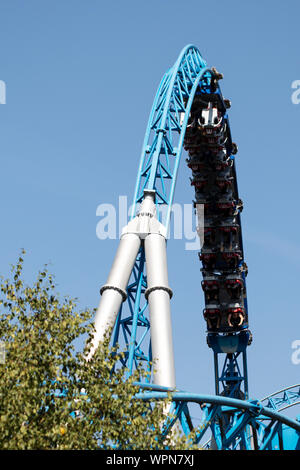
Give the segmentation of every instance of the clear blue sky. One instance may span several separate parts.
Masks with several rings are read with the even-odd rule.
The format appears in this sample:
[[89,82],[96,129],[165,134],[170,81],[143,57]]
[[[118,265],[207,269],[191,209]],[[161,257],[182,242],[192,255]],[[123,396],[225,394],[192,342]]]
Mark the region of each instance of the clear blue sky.
[[[224,96],[231,99],[230,119],[233,138],[238,144],[237,168],[240,197],[244,200],[243,225],[245,257],[249,267],[248,283],[249,321],[255,339],[247,354],[251,397],[259,398],[282,387],[299,382],[300,366],[291,363],[291,342],[300,338],[299,323],[300,232],[299,209],[299,189],[300,105],[293,105],[291,83],[300,78],[299,33],[300,4],[296,1],[276,2],[270,0],[245,2],[234,0],[208,2],[191,0],[112,1],[54,0],[2,0],[0,4],[0,77],[7,85],[7,103],[0,106],[0,147],[1,169],[0,200],[1,219],[0,270],[5,275],[23,246],[27,251],[25,276],[29,282],[44,263],[50,262],[61,293],[79,297],[81,307],[98,305],[100,287],[106,280],[117,244],[114,240],[100,241],[96,236],[96,207],[102,203],[117,204],[119,195],[128,195],[131,202],[145,129],[153,98],[162,75],[173,64],[182,48],[190,42],[198,47],[209,64],[225,74],[221,85]],[[196,252],[184,250],[184,241],[172,240],[168,243],[169,276],[174,295],[172,302],[177,383],[179,388],[200,393],[214,393],[212,352],[206,347],[200,267]],[[183,155],[174,202],[190,203],[193,193]]]

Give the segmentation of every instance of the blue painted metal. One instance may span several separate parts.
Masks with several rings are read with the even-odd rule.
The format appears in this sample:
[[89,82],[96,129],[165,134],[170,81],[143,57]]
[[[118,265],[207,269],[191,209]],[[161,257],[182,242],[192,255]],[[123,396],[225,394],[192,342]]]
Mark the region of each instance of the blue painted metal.
[[[210,83],[212,72],[207,66],[200,53],[194,46],[188,45],[182,51],[173,67],[165,74],[159,86],[151,111],[147,127],[142,150],[135,190],[131,217],[136,216],[137,204],[142,201],[144,188],[155,190],[157,195],[157,204],[165,204],[169,206],[165,218],[161,222],[168,228],[175,187],[176,180],[187,122],[194,95],[199,84],[205,91]],[[185,113],[185,118],[181,123],[181,113]]]
[[[155,190],[157,208],[165,205],[166,211],[158,211],[161,223],[165,226],[167,234],[169,226],[177,176],[186,128],[195,94],[211,92],[211,81],[214,74],[212,70],[208,68],[198,49],[192,45],[188,45],[183,49],[173,67],[164,75],[158,88],[150,114],[142,149],[134,195],[131,219],[137,214],[139,204],[143,199],[145,189]],[[127,353],[122,364],[132,373],[137,362],[140,358],[149,364],[145,367],[150,368],[151,347],[149,335],[149,323],[147,313],[147,304],[141,300],[141,287],[145,288],[147,282],[144,261],[143,247],[142,246],[140,259],[137,260],[135,273],[128,289],[128,297],[127,306],[124,305],[119,314],[114,336],[114,343],[126,343]],[[141,350],[141,345],[136,336],[140,325],[147,325],[143,339],[144,350]],[[142,312],[143,318],[141,323],[137,322],[138,312]],[[228,155],[231,151],[231,138],[229,142]],[[222,96],[219,87],[215,92]],[[225,116],[229,127],[227,112]],[[140,284],[140,290],[135,289]],[[246,373],[240,376],[245,377]]]
[[[286,449],[299,447],[300,424],[278,413],[278,406],[291,406],[293,399],[299,398],[299,390],[287,390],[283,393],[268,397],[263,403],[248,401],[248,385],[246,352],[250,334],[246,331],[229,338],[224,335],[208,335],[208,343],[214,352],[216,396],[200,395],[174,391],[172,407],[174,417],[167,420],[162,433],[167,434],[176,421],[180,422],[183,432],[188,436],[196,427],[189,409],[191,403],[199,405],[202,416],[196,435],[196,442],[205,447],[211,447],[212,443],[219,449]],[[136,216],[139,204],[143,199],[145,189],[155,190],[157,208],[164,206],[167,210],[159,211],[161,223],[166,227],[166,234],[169,226],[176,181],[188,118],[195,95],[203,93],[209,93],[214,72],[208,67],[197,48],[189,44],[182,51],[173,67],[164,75],[158,88],[150,114],[142,149],[134,195],[131,219]],[[130,376],[139,362],[143,362],[146,370],[151,371],[151,355],[150,326],[148,314],[148,305],[144,295],[147,285],[145,266],[145,254],[142,246],[137,259],[127,291],[127,299],[119,313],[114,333],[113,344],[125,344],[127,351],[121,365],[127,369]],[[153,390],[139,393],[136,397],[151,401],[166,398],[166,389],[148,384],[138,384],[141,389],[147,387]],[[227,354],[228,341],[235,342],[235,351]],[[231,155],[232,143],[231,136],[227,145],[227,154]],[[219,356],[223,358],[225,353],[225,360],[219,374]],[[223,99],[219,86],[215,91]],[[227,111],[224,115],[229,129]],[[242,236],[240,231],[240,245],[242,248]],[[244,300],[247,313],[247,299]],[[237,182],[235,177],[236,193]],[[240,215],[238,215],[240,228]],[[235,175],[235,164],[233,170]]]
[[[143,296],[147,287],[146,276],[144,271],[145,263],[145,254],[143,248],[139,252],[127,290],[127,298],[126,305],[127,309],[121,308],[117,318],[116,325],[114,330],[112,346],[114,347],[123,342],[127,346],[124,358],[121,359],[121,366],[128,368],[128,377],[139,364],[145,363],[144,369],[150,372],[150,366],[152,358],[151,354],[150,329],[150,324],[147,312],[148,303]],[[147,379],[150,380],[150,373]]]
[[[227,354],[224,362],[221,374],[216,374],[216,379],[218,382],[216,385],[216,391],[218,395],[221,389],[219,385],[222,385],[222,393],[227,396],[238,398],[248,398],[248,380],[247,373],[246,356],[246,352],[239,353]],[[218,361],[218,354],[214,353],[215,365]],[[239,365],[239,359],[242,358],[242,362]],[[241,385],[245,385],[242,389]]]
[[288,387],[269,395],[261,400],[264,406],[278,411],[281,411],[292,406],[299,405],[300,403],[300,383],[292,386]]
[[[139,203],[144,199],[144,189],[151,189],[156,191],[156,200],[157,206],[166,205],[165,217],[161,221],[168,230],[177,174],[183,144],[184,134],[194,94],[199,84],[206,90],[212,73],[207,67],[198,50],[193,46],[187,46],[183,50],[175,64],[164,76],[158,89],[151,111],[144,140],[136,185],[131,219],[136,215]],[[127,305],[123,305],[119,313],[114,333],[113,344],[126,344],[127,352],[122,363],[132,373],[137,363],[141,360],[145,361],[145,366],[148,371],[151,367],[151,346],[149,332],[150,328],[147,305],[147,301],[141,298],[147,282],[144,259],[144,251],[142,246],[127,292]],[[140,326],[144,330],[140,340],[138,337]],[[180,122],[181,113],[185,113],[184,121]]]
[[[300,448],[300,423],[279,413],[275,410],[262,406],[261,402],[255,401],[249,401],[221,396],[202,395],[174,391],[172,395],[172,418],[168,417],[165,422],[163,430],[164,436],[169,433],[176,422],[180,423],[182,431],[189,437],[192,430],[196,431],[194,441],[199,447],[208,448],[216,448],[220,450],[288,450]],[[155,391],[141,391],[136,395],[136,399],[146,400],[151,402],[168,398],[167,392],[157,391],[154,385]],[[199,426],[193,424],[188,407],[191,403],[198,404],[203,416]]]

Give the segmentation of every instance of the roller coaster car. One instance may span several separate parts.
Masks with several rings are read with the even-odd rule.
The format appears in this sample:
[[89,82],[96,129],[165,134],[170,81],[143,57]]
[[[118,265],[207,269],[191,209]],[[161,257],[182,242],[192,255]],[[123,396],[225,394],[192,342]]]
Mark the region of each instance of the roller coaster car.
[[219,329],[220,324],[221,320],[221,315],[219,303],[214,305],[209,306],[203,310],[203,316],[207,323],[207,329],[210,330],[215,330]]
[[236,301],[240,299],[242,295],[244,288],[244,282],[241,276],[233,275],[229,276],[227,276],[225,280],[225,287],[228,294],[232,300]]
[[215,277],[210,277],[205,279],[200,283],[205,294],[205,302],[208,303],[215,302],[219,302],[219,289],[220,287],[218,279]]

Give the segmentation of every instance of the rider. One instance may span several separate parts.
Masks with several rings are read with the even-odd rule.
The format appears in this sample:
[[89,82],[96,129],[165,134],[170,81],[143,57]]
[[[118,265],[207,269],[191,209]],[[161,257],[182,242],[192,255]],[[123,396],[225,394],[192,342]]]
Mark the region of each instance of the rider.
[[221,318],[220,314],[220,310],[217,308],[212,309],[210,308],[206,308],[208,309],[204,309],[203,314],[208,326],[208,329],[213,330],[218,329],[220,325]]
[[227,319],[228,323],[229,326],[234,328],[236,329],[240,327],[244,321],[245,318],[244,313],[242,308],[233,308],[235,309],[230,309],[228,315]]

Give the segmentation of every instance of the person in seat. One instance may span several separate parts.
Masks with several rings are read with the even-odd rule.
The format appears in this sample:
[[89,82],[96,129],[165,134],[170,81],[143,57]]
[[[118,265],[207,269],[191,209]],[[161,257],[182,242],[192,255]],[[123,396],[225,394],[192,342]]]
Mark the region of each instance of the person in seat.
[[206,303],[217,302],[219,301],[219,282],[216,280],[203,280],[201,284],[203,290],[205,294],[205,299]]
[[226,290],[232,300],[238,300],[241,298],[243,287],[243,283],[241,279],[227,279],[225,282],[225,284]]
[[205,308],[203,312],[204,317],[207,323],[207,326],[209,330],[216,330],[219,328],[221,319],[220,310],[219,308]]
[[221,194],[224,194],[230,191],[232,187],[232,178],[233,177],[221,175],[223,176],[218,176],[215,181],[216,185],[218,188]]
[[216,264],[216,254],[214,253],[199,253],[199,258],[203,265],[204,269],[210,271],[214,269]]
[[204,247],[207,248],[212,248],[212,250],[215,246],[216,240],[216,232],[214,228],[212,227],[207,227],[205,228],[204,229]]
[[224,261],[226,262],[227,268],[232,269],[236,269],[238,266],[241,259],[241,255],[240,252],[236,251],[237,252],[225,252],[222,254],[223,256]]
[[196,175],[193,179],[189,179],[191,180],[191,185],[194,186],[196,191],[203,191],[207,185],[208,184],[208,180],[207,177],[199,175]]
[[228,309],[228,314],[227,318],[228,324],[229,326],[235,329],[237,329],[242,326],[243,323],[245,318],[244,311],[241,307],[237,307],[239,308],[232,308]]
[[237,248],[238,244],[238,228],[236,225],[228,226],[223,225],[225,226],[220,226],[219,228],[221,235],[221,251],[226,250],[232,250]]

